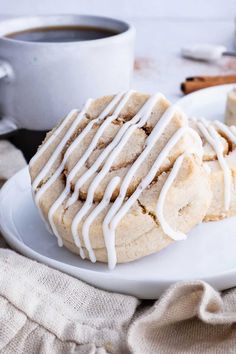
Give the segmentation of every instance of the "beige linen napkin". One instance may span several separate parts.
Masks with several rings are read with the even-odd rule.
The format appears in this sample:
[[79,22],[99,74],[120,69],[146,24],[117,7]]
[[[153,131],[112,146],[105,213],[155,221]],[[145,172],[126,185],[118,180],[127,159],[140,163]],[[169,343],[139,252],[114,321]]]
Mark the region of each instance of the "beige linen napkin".
[[[88,354],[123,353],[151,354],[156,353],[236,353],[236,288],[219,295],[210,285],[200,281],[178,283],[169,288],[159,301],[154,302],[148,301],[141,302],[134,297],[102,291],[58,271],[28,259],[7,248],[0,248],[0,353],[9,354],[19,353],[30,354],[55,354],[59,353]],[[0,141],[0,180],[4,180],[25,164],[24,160],[20,152],[7,142]]]

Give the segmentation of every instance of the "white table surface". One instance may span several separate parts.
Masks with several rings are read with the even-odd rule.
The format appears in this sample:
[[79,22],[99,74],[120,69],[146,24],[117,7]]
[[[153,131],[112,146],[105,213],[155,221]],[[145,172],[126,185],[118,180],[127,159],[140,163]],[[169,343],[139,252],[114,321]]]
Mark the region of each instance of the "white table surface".
[[39,1],[33,0],[0,0],[0,17],[52,13],[90,13],[123,18],[133,23],[137,29],[136,50],[136,62],[133,83],[134,88],[147,92],[161,91],[174,101],[181,96],[180,83],[188,76],[202,75],[227,74],[236,72],[236,59],[225,58],[214,64],[206,64],[180,58],[180,49],[182,45],[205,42],[225,45],[232,50],[234,46],[234,34],[235,30],[234,21],[236,14],[235,0],[177,0],[165,0],[165,2],[158,0],[58,0],[43,0]]

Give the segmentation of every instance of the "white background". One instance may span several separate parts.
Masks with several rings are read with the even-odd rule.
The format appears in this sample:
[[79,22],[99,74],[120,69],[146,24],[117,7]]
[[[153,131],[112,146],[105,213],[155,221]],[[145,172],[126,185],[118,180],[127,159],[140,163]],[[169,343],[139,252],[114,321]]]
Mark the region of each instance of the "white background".
[[192,18],[209,19],[232,19],[235,17],[236,5],[235,1],[229,0],[0,0],[0,8],[1,14],[7,14],[11,15],[15,14],[19,15],[26,14],[59,13],[70,13],[74,12],[94,14],[99,14],[111,16],[123,16],[131,18],[156,18],[161,19],[180,18],[194,19]]
[[235,31],[234,20],[236,16],[236,0],[128,0],[0,0],[0,17],[37,14],[58,13],[75,13],[98,14],[126,19],[134,24],[137,30],[136,49],[136,69],[134,73],[133,87],[145,91],[153,92],[158,90],[162,91],[174,100],[181,95],[179,88],[181,82],[188,76],[198,75],[225,74],[236,72],[236,59],[226,58],[214,64],[205,64],[182,59],[179,54],[181,46],[192,43],[205,42],[223,44],[231,50],[234,46],[234,35]]

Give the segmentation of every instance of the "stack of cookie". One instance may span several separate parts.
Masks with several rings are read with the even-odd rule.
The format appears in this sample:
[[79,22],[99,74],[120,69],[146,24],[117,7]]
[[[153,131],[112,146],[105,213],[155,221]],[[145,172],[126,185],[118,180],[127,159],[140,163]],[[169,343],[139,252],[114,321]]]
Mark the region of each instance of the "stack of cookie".
[[128,262],[158,251],[175,241],[185,239],[187,234],[194,226],[203,221],[216,220],[236,214],[236,151],[236,128],[227,126],[219,122],[208,122],[204,119],[188,119],[178,107],[174,106],[160,93],[151,96],[134,91],[103,97],[95,100],[89,99],[81,111],[74,110],[56,127],[50,132],[30,163],[30,172],[35,202],[48,228],[58,238],[58,244],[85,258],[95,261],[107,262],[110,269],[114,268],[117,262]]

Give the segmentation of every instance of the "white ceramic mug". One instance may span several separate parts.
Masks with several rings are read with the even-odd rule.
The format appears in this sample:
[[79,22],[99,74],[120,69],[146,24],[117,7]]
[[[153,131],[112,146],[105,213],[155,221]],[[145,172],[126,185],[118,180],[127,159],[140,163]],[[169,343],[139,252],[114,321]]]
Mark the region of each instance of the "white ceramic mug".
[[[135,31],[133,27],[122,21],[103,17],[79,15],[59,15],[57,16],[42,16],[11,19],[0,22],[0,135],[22,128],[33,130],[49,130],[69,111],[73,108],[80,108],[88,97],[96,97],[129,89],[133,67],[133,55]],[[71,25],[89,26],[113,30],[119,33],[115,35],[100,39],[72,42],[51,43],[23,41],[5,37],[7,34],[41,27],[60,26],[69,26]]]

